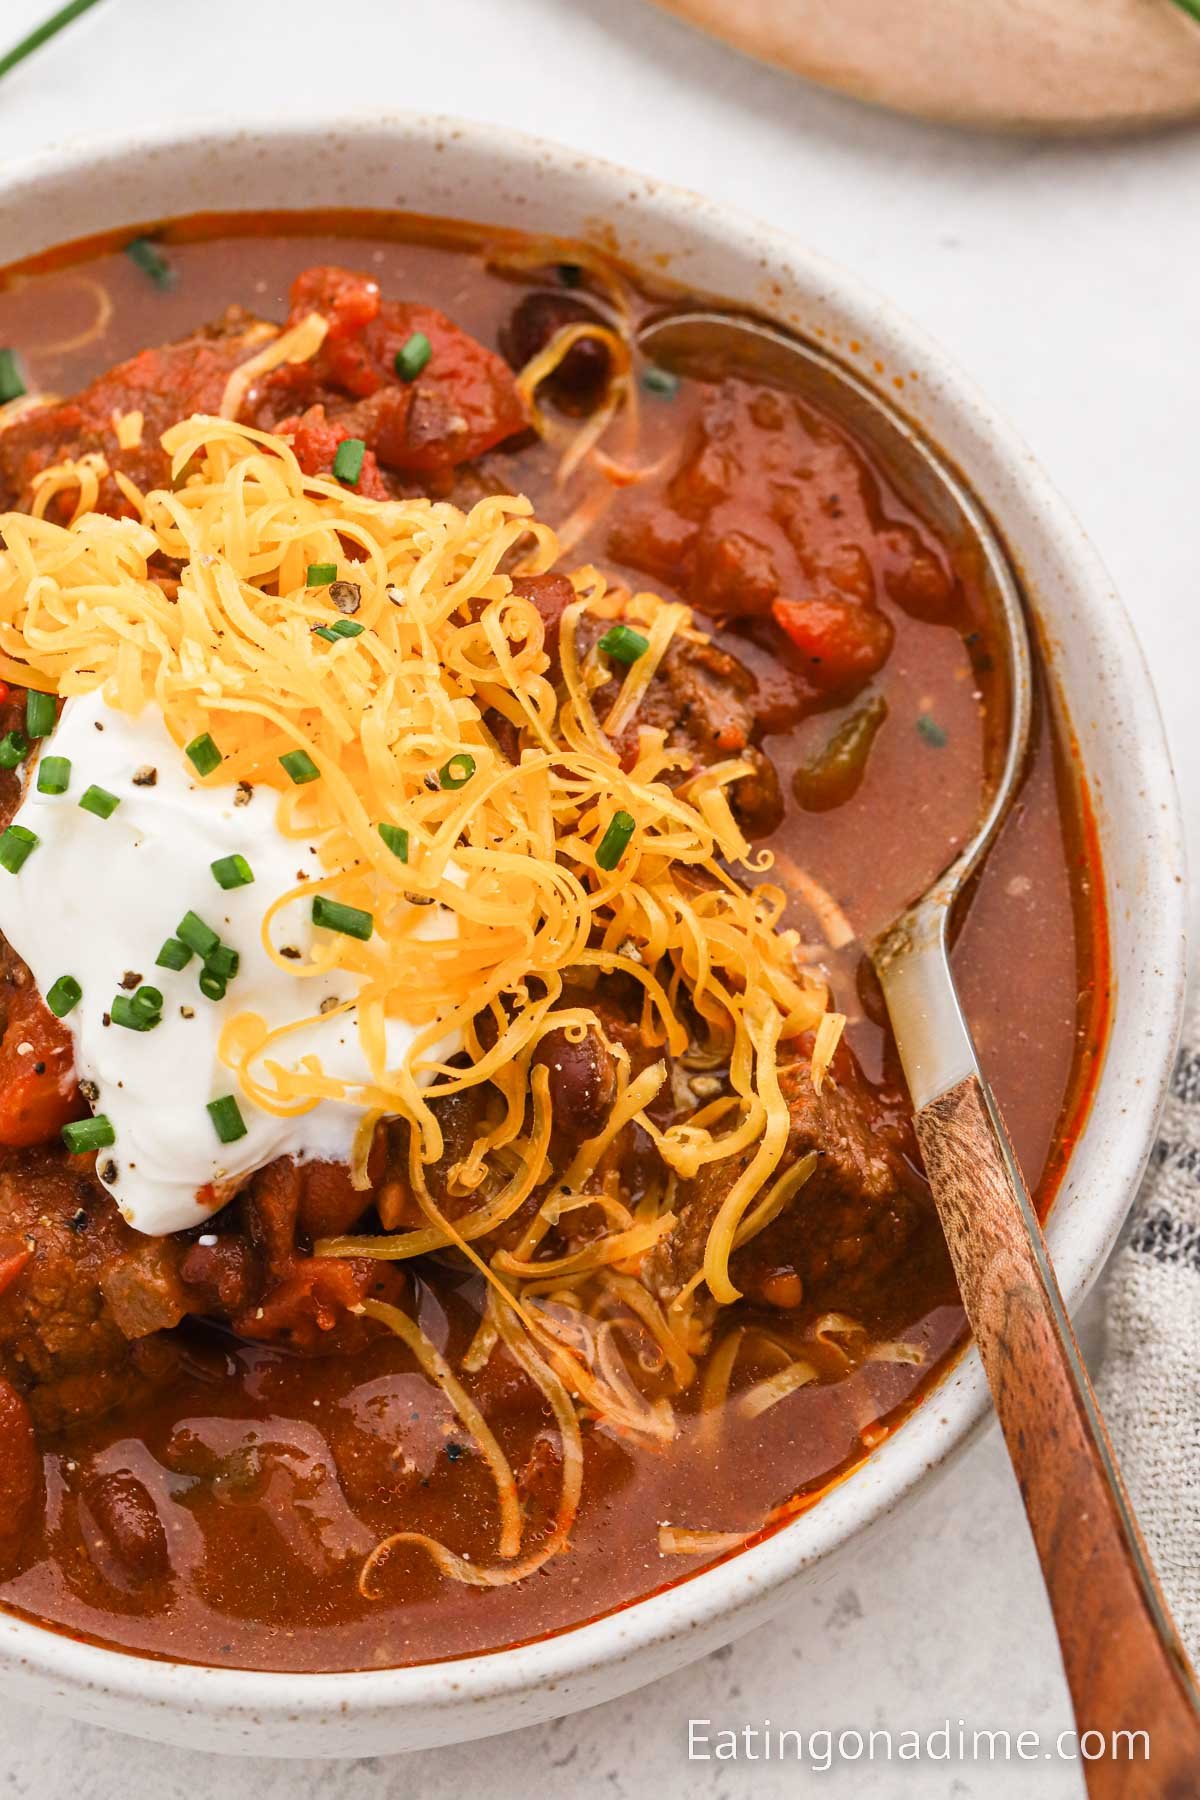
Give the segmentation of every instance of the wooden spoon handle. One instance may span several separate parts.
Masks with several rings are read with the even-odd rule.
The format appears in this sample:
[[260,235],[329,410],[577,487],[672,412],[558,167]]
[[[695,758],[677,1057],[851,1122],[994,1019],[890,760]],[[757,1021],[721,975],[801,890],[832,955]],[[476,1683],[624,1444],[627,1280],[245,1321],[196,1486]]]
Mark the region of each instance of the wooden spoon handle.
[[[1200,1713],[1189,1666],[1151,1566],[1048,1257],[1042,1233],[990,1090],[972,1073],[924,1106],[916,1115],[917,1134],[951,1256],[1022,1494],[1050,1598],[1080,1737],[1089,1730],[1104,1733],[1109,1754],[1083,1764],[1089,1795],[1133,1799],[1200,1795]],[[1112,1756],[1113,1732],[1148,1732],[1149,1761],[1138,1748]]]

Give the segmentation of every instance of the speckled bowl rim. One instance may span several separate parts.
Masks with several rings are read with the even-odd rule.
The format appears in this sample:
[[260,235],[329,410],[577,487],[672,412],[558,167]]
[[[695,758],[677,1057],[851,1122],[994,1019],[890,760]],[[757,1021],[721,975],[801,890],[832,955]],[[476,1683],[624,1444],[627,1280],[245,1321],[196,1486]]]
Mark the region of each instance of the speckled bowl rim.
[[[1068,1168],[1049,1230],[1063,1292],[1077,1304],[1112,1247],[1145,1164],[1174,1054],[1184,993],[1184,854],[1178,798],[1158,711],[1138,643],[1090,543],[1015,434],[924,335],[869,289],[777,229],[599,159],[492,126],[443,118],[402,117],[306,126],[282,117],[238,131],[207,120],[57,147],[5,171],[0,181],[0,219],[42,205],[55,224],[18,256],[94,229],[187,211],[256,209],[284,158],[310,167],[297,207],[326,204],[320,170],[360,169],[372,192],[333,203],[390,206],[578,236],[590,228],[636,263],[650,264],[655,244],[670,244],[673,276],[753,305],[832,344],[948,451],[993,512],[1043,604],[1047,649],[1082,744],[1105,853],[1113,934],[1123,945],[1113,1029],[1092,1112]],[[74,1640],[9,1614],[0,1615],[0,1668],[32,1697],[151,1736],[229,1749],[345,1753],[469,1738],[608,1698],[685,1662],[770,1616],[794,1582],[888,1514],[967,1440],[987,1414],[986,1383],[971,1351],[866,1465],[807,1514],[726,1562],[606,1617],[525,1646],[418,1667],[320,1675],[250,1672],[147,1659]],[[1087,746],[1102,730],[1118,741],[1098,785]],[[186,192],[193,202],[150,208],[137,194]],[[88,202],[102,222],[81,227],[74,214]],[[452,212],[458,188],[484,198]]]

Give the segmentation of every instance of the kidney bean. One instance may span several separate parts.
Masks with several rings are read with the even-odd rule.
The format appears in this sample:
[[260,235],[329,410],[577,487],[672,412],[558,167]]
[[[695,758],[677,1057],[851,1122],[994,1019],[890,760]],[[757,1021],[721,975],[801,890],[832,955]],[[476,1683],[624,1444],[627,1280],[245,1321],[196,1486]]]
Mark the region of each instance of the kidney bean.
[[581,1041],[572,1043],[563,1028],[548,1032],[534,1052],[533,1064],[544,1066],[549,1073],[549,1094],[555,1128],[567,1138],[578,1143],[600,1131],[616,1094],[615,1063],[595,1030],[589,1027]]
[[[584,301],[573,295],[535,290],[526,294],[517,304],[500,334],[500,350],[513,368],[519,369],[539,353],[562,327],[582,322],[603,323],[598,314]],[[611,360],[607,346],[597,339],[587,338],[574,343],[545,384],[562,409],[582,414],[591,411],[600,400],[609,379]]]
[[169,1551],[166,1533],[152,1497],[144,1484],[127,1469],[90,1477],[82,1489],[81,1504],[107,1552],[115,1562],[122,1576],[139,1587],[165,1577],[169,1571]]

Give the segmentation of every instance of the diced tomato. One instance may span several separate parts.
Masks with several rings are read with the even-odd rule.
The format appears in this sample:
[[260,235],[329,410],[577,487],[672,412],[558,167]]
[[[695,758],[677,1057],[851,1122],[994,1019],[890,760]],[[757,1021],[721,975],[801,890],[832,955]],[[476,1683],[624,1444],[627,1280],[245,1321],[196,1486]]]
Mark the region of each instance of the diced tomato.
[[[338,446],[355,434],[345,426],[328,420],[323,405],[314,405],[298,418],[284,420],[277,428],[281,435],[290,436],[294,452],[303,471],[310,475],[330,475]],[[355,485],[354,492],[372,499],[387,499],[389,495],[380,475],[378,461],[369,448],[365,453],[359,478]]]
[[0,1378],[0,1538],[13,1536],[23,1528],[38,1488],[39,1460],[32,1422],[26,1401],[7,1380]]
[[[249,411],[253,422],[272,429],[295,430],[295,421],[320,406],[322,420],[344,428],[344,435],[362,438],[384,468],[439,478],[526,427],[529,421],[512,372],[501,357],[463,331],[437,309],[413,302],[381,300],[377,284],[366,276],[334,267],[316,267],[304,272],[293,285],[289,326],[315,311],[329,320],[329,331],[315,355],[302,363],[282,365],[258,382]],[[413,381],[402,379],[395,369],[396,355],[416,333],[429,339],[429,360]]]
[[348,1329],[356,1339],[369,1321],[354,1318],[364,1298],[372,1297],[397,1303],[405,1298],[408,1280],[401,1268],[360,1258],[326,1259],[298,1256],[293,1259],[290,1272],[269,1289],[259,1302],[237,1315],[232,1322],[236,1335],[252,1340],[285,1342],[300,1351],[348,1348]]
[[48,1011],[31,987],[16,993],[0,1048],[0,1146],[23,1148],[52,1141],[67,1122],[86,1115],[74,1070],[72,1041],[66,1027]]
[[772,616],[804,659],[804,674],[818,687],[831,690],[864,682],[881,668],[891,649],[893,633],[890,623],[881,612],[849,601],[825,598],[807,601],[777,600],[772,607]]
[[329,320],[329,336],[334,338],[360,332],[379,315],[381,300],[379,285],[371,278],[334,265],[316,265],[302,272],[293,283],[290,298],[292,320],[316,310]]

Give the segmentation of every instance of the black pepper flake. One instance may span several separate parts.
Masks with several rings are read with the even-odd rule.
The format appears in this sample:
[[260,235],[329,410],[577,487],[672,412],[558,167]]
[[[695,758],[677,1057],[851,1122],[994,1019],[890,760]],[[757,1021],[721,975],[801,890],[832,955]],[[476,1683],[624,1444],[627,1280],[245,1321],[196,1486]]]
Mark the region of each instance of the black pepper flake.
[[111,1024],[111,1016],[107,1011],[101,1014],[101,1022],[103,1027],[109,1027]]
[[446,1444],[446,1456],[452,1462],[457,1462],[467,1454],[466,1446],[452,1440]]
[[96,720],[94,723],[94,728],[98,731],[102,732],[105,728],[102,721]]
[[100,1177],[104,1182],[112,1183],[118,1179],[118,1169],[116,1163],[110,1159],[99,1170]]
[[253,796],[253,787],[249,782],[239,781],[236,786],[234,798],[234,805],[239,807],[248,805]]
[[34,1073],[40,1076],[46,1072],[46,1065],[44,1061],[39,1061],[34,1064]]
[[343,580],[332,582],[329,591],[329,595],[332,602],[342,614],[351,615],[358,611],[361,603],[361,590],[358,584]]
[[301,957],[301,952],[299,948],[292,946],[284,946],[280,948],[279,953],[281,957],[291,960],[299,960]]
[[133,785],[141,787],[155,787],[157,782],[157,771],[154,767],[147,765],[141,767],[135,771],[132,777]]
[[140,972],[128,970],[121,976],[119,986],[128,991],[133,991],[142,983],[143,977]]
[[85,1208],[81,1207],[66,1219],[67,1228],[73,1233],[77,1234],[84,1230],[89,1223],[89,1214]]

